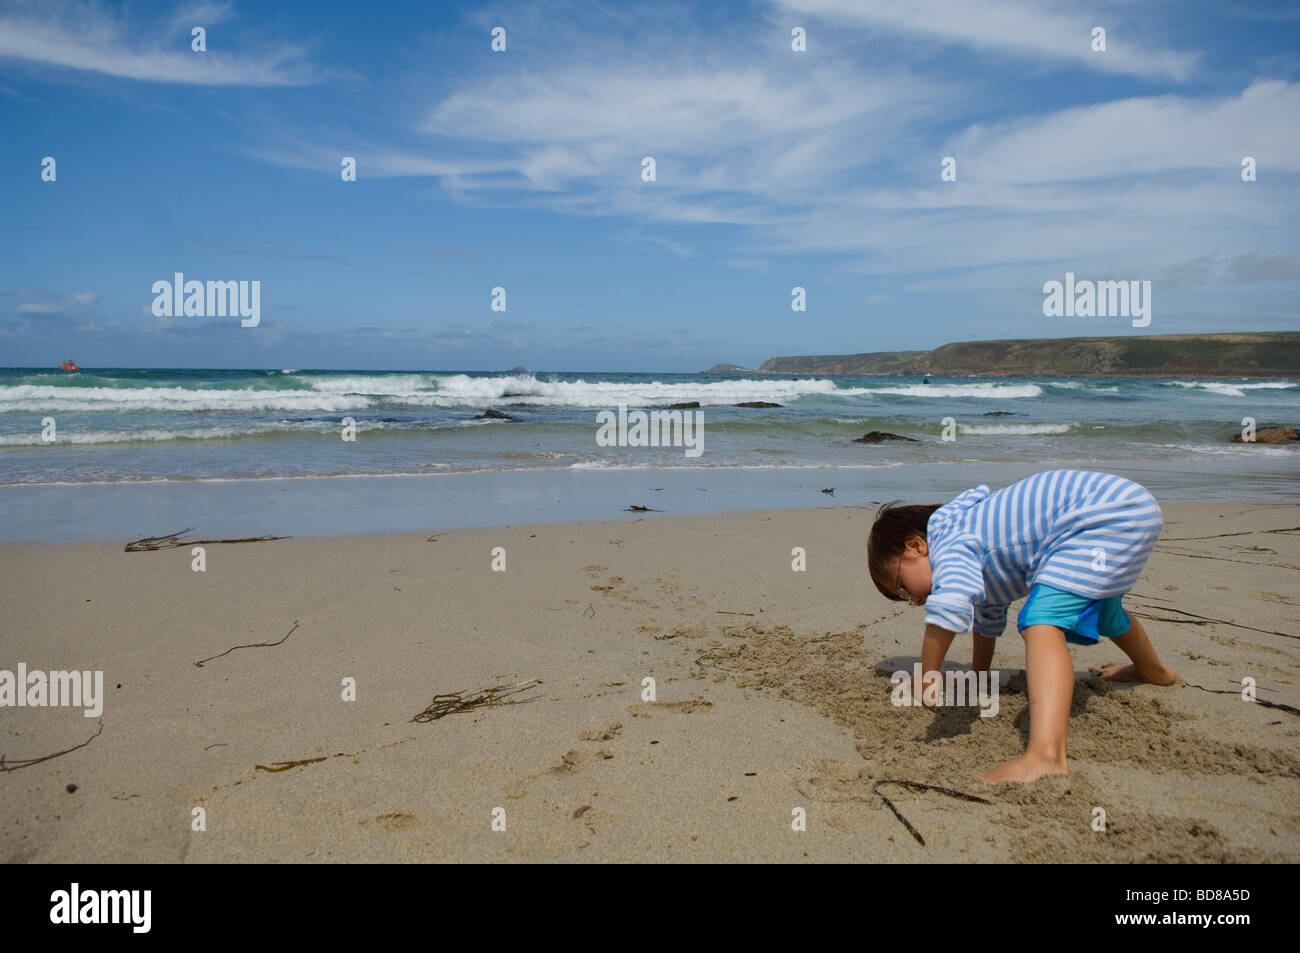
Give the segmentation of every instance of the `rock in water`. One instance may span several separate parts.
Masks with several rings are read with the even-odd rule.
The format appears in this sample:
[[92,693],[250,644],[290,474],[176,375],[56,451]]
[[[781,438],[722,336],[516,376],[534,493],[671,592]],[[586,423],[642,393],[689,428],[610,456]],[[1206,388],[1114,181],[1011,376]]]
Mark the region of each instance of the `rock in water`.
[[[1295,428],[1287,426],[1267,426],[1256,430],[1254,443],[1276,444],[1300,441],[1300,432]],[[1239,431],[1230,439],[1234,442],[1244,443],[1252,441],[1245,441]]]
[[519,421],[519,418],[494,409],[489,409],[474,419],[496,419],[512,421]]
[[876,431],[872,431],[859,438],[855,438],[854,442],[869,444],[877,444],[887,440],[902,440],[912,442],[916,442],[913,438],[897,435],[891,433]]

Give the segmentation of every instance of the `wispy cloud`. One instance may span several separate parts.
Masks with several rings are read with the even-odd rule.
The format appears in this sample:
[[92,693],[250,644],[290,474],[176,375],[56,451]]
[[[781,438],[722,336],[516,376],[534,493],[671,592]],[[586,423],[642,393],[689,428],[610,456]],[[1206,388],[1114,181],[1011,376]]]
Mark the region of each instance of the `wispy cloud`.
[[98,292],[61,293],[44,290],[19,290],[5,293],[5,297],[9,297],[19,299],[14,312],[20,314],[66,314],[72,312],[82,311],[95,305],[101,299]]
[[[763,69],[757,66],[704,67],[688,62],[648,65],[624,58],[598,67],[558,67],[542,75],[500,77],[457,90],[435,105],[418,128],[424,132],[503,147],[515,172],[534,188],[548,191],[589,190],[588,199],[604,197],[624,209],[666,220],[694,220],[696,216],[674,199],[686,193],[712,193],[713,205],[723,206],[727,194],[748,193],[784,203],[797,202],[812,182],[831,184],[880,153],[879,142],[901,128],[957,106],[940,95],[942,85],[905,74],[878,77],[849,62],[798,69],[780,60]],[[464,190],[500,187],[494,182],[477,183],[466,173],[459,186]],[[655,158],[655,182],[642,181],[642,159]]]
[[12,59],[49,67],[92,72],[139,81],[210,86],[247,86],[262,87],[303,85],[317,81],[317,71],[306,61],[304,49],[285,43],[255,54],[237,55],[210,48],[205,53],[191,50],[188,31],[194,26],[207,26],[229,18],[230,5],[202,4],[179,10],[162,26],[128,22],[86,2],[50,2],[23,4],[0,12],[0,59]]
[[[466,205],[537,207],[568,215],[623,217],[641,225],[726,224],[745,226],[729,250],[730,261],[746,269],[781,255],[812,253],[849,256],[843,267],[853,272],[933,271],[938,260],[956,268],[1109,256],[1163,269],[1208,252],[1205,235],[1237,242],[1238,252],[1279,237],[1283,222],[1276,205],[1277,174],[1300,171],[1300,127],[1279,117],[1300,114],[1300,84],[1260,79],[1235,96],[1153,95],[1020,115],[1010,103],[1001,120],[959,124],[971,108],[975,88],[826,52],[809,61],[757,45],[745,63],[668,50],[653,37],[642,37],[656,59],[614,40],[586,54],[587,62],[531,62],[525,70],[471,77],[438,99],[413,125],[436,146],[375,145],[361,167],[373,174],[435,177],[443,191]],[[1061,17],[1034,3],[996,3],[988,23],[968,25],[972,37],[998,36],[1004,19],[1023,13],[1032,29],[1063,29]],[[340,151],[300,143],[267,158],[285,164],[336,169]],[[652,241],[684,257],[691,244],[633,226],[626,239]],[[830,18],[852,16],[858,6],[810,0],[799,8]],[[1242,155],[1254,156],[1273,184],[1239,182]],[[888,22],[914,22],[902,5],[864,5]],[[946,154],[958,159],[958,182],[939,182],[939,159]],[[655,158],[656,181],[642,180],[642,159]],[[946,4],[920,5],[941,21]]]
[[[1300,127],[1280,118],[1300,113],[1300,85],[1261,80],[1238,95],[1205,99],[1168,96],[1133,98],[967,127],[920,161],[924,164],[904,177],[911,185],[871,184],[837,191],[801,220],[778,223],[751,238],[758,254],[845,253],[861,255],[850,270],[872,273],[995,265],[1016,262],[1111,261],[1163,272],[1179,263],[1224,250],[1288,245],[1293,241],[1292,204],[1280,198],[1300,166]],[[957,159],[957,182],[939,182],[939,156],[950,155]],[[1242,156],[1257,158],[1260,181],[1241,181]]]
[[[906,73],[878,76],[851,62],[823,63],[807,70],[782,60],[766,68],[728,65],[706,66],[684,59],[646,64],[630,50],[614,49],[602,66],[558,64],[541,72],[470,80],[435,103],[415,126],[437,146],[378,144],[356,147],[359,177],[427,176],[437,178],[444,192],[467,204],[537,207],[572,215],[626,214],[642,221],[761,225],[802,212],[820,193],[848,184],[870,162],[896,162],[895,143],[906,131],[959,109],[963,96],[955,83],[922,79]],[[341,147],[280,137],[280,145],[259,148],[257,157],[279,165],[338,173]],[[643,158],[655,159],[655,181],[642,179]]]
[[[1019,56],[1071,69],[1083,66],[1096,70],[1151,78],[1186,80],[1199,60],[1196,54],[1161,48],[1155,38],[1134,28],[1122,5],[1079,4],[1070,0],[920,0],[776,0],[784,12],[835,24],[870,27],[883,32],[928,38],[939,44],[957,44],[990,54]],[[1106,30],[1106,48],[1103,53],[1092,50],[1092,30],[1097,26]]]
[[629,230],[619,239],[626,242],[631,243],[643,242],[656,245],[663,248],[680,257],[690,257],[694,255],[694,251],[689,245],[659,236],[651,235],[638,230]]
[[1182,170],[1221,170],[1227,178],[1239,178],[1242,156],[1249,155],[1272,171],[1300,172],[1300,123],[1279,121],[1283,117],[1300,115],[1300,86],[1282,81],[1257,81],[1237,96],[1202,99],[1174,96],[1130,98],[986,125],[972,126],[948,144],[949,154],[958,157],[967,177],[986,182],[1025,184],[1137,176]]

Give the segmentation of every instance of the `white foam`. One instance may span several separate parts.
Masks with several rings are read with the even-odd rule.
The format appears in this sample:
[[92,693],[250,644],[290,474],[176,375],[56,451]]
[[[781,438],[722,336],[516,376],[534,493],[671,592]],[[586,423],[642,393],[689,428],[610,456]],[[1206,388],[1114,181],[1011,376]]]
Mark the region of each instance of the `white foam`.
[[174,387],[109,388],[103,387],[62,387],[39,385],[0,386],[0,412],[24,411],[34,413],[60,411],[151,410],[203,411],[210,410],[252,411],[259,410],[300,411],[331,411],[362,410],[371,406],[371,400],[361,396],[335,395],[302,390],[277,390],[246,388],[228,390]]
[[1268,389],[1290,389],[1296,387],[1297,383],[1286,381],[1273,381],[1250,383],[1231,383],[1220,381],[1166,381],[1164,386],[1178,386],[1186,389],[1197,388],[1202,388],[1222,396],[1245,397],[1245,390]]
[[849,388],[838,390],[839,395],[866,395],[895,394],[920,397],[945,398],[965,397],[999,399],[1030,398],[1042,395],[1042,387],[1036,384],[1013,384],[979,383],[961,384],[951,384],[908,385],[874,388]]
[[806,394],[826,395],[844,393],[829,379],[775,380],[732,379],[710,382],[644,382],[540,380],[534,377],[498,376],[477,378],[462,374],[435,376],[438,392],[410,394],[410,403],[435,406],[480,406],[487,403],[509,401],[527,405],[613,409],[620,403],[641,407],[698,400],[702,406],[722,406],[757,400],[784,403]]
[[1067,433],[1078,425],[1074,423],[1010,423],[1006,424],[959,424],[960,432],[967,435],[1046,435]]
[[388,396],[404,397],[430,392],[436,387],[434,376],[418,374],[362,376],[317,376],[308,374],[299,376],[298,380],[308,382],[315,391],[323,393],[390,397]]
[[724,406],[757,399],[784,404],[804,395],[829,395],[839,392],[833,381],[825,379],[789,380],[730,379],[725,381],[690,383],[539,380],[533,377],[416,374],[335,376],[300,374],[293,379],[309,385],[311,389],[150,387],[88,387],[37,385],[0,386],[0,411],[40,412],[114,410],[198,411],[203,410],[333,412],[365,410],[381,402],[389,406],[475,408],[506,401],[542,407],[612,408],[621,403],[641,407],[696,400],[705,406]]
[[[203,428],[169,429],[150,428],[135,430],[97,431],[82,432],[65,428],[58,431],[56,440],[52,444],[43,440],[39,432],[0,435],[0,446],[75,445],[91,445],[136,442],[162,442],[182,440],[218,440],[297,431],[320,431],[323,425],[310,422],[282,422],[275,425],[241,427],[221,426]],[[383,429],[382,423],[358,422],[357,431]]]
[[1279,456],[1300,455],[1300,444],[1289,444],[1275,445],[1243,442],[1239,444],[1213,445],[1155,444],[1153,446],[1172,449],[1189,453],[1215,456],[1247,454],[1269,456]]

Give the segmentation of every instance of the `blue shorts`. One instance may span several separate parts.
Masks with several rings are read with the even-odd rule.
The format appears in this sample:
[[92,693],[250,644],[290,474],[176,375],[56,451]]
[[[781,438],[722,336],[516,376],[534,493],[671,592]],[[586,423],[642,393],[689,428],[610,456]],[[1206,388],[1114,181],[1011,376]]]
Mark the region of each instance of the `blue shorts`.
[[1094,599],[1070,593],[1048,585],[1035,583],[1019,613],[1017,623],[1018,630],[1037,624],[1049,624],[1062,629],[1068,642],[1083,645],[1096,645],[1101,637],[1114,638],[1127,634],[1131,623],[1121,604],[1122,596]]

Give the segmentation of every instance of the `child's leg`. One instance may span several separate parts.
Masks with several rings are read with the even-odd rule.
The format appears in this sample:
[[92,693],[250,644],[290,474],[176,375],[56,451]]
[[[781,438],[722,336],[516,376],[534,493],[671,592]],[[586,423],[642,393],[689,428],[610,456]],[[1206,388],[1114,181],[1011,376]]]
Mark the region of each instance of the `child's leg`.
[[1161,663],[1138,618],[1129,613],[1131,626],[1128,632],[1112,640],[1131,659],[1131,664],[1116,663],[1103,669],[1103,677],[1111,680],[1122,681],[1140,681],[1165,686],[1174,684],[1175,674],[1173,670]]
[[972,655],[972,668],[976,673],[990,670],[996,644],[996,638],[986,637],[977,633],[972,633],[973,644]]
[[1002,764],[981,775],[981,779],[989,784],[1001,781],[1032,781],[1044,775],[1068,773],[1066,758],[1066,737],[1074,684],[1074,671],[1063,630],[1053,625],[1033,624],[1021,631],[1025,644],[1030,716],[1030,737],[1025,754]]

